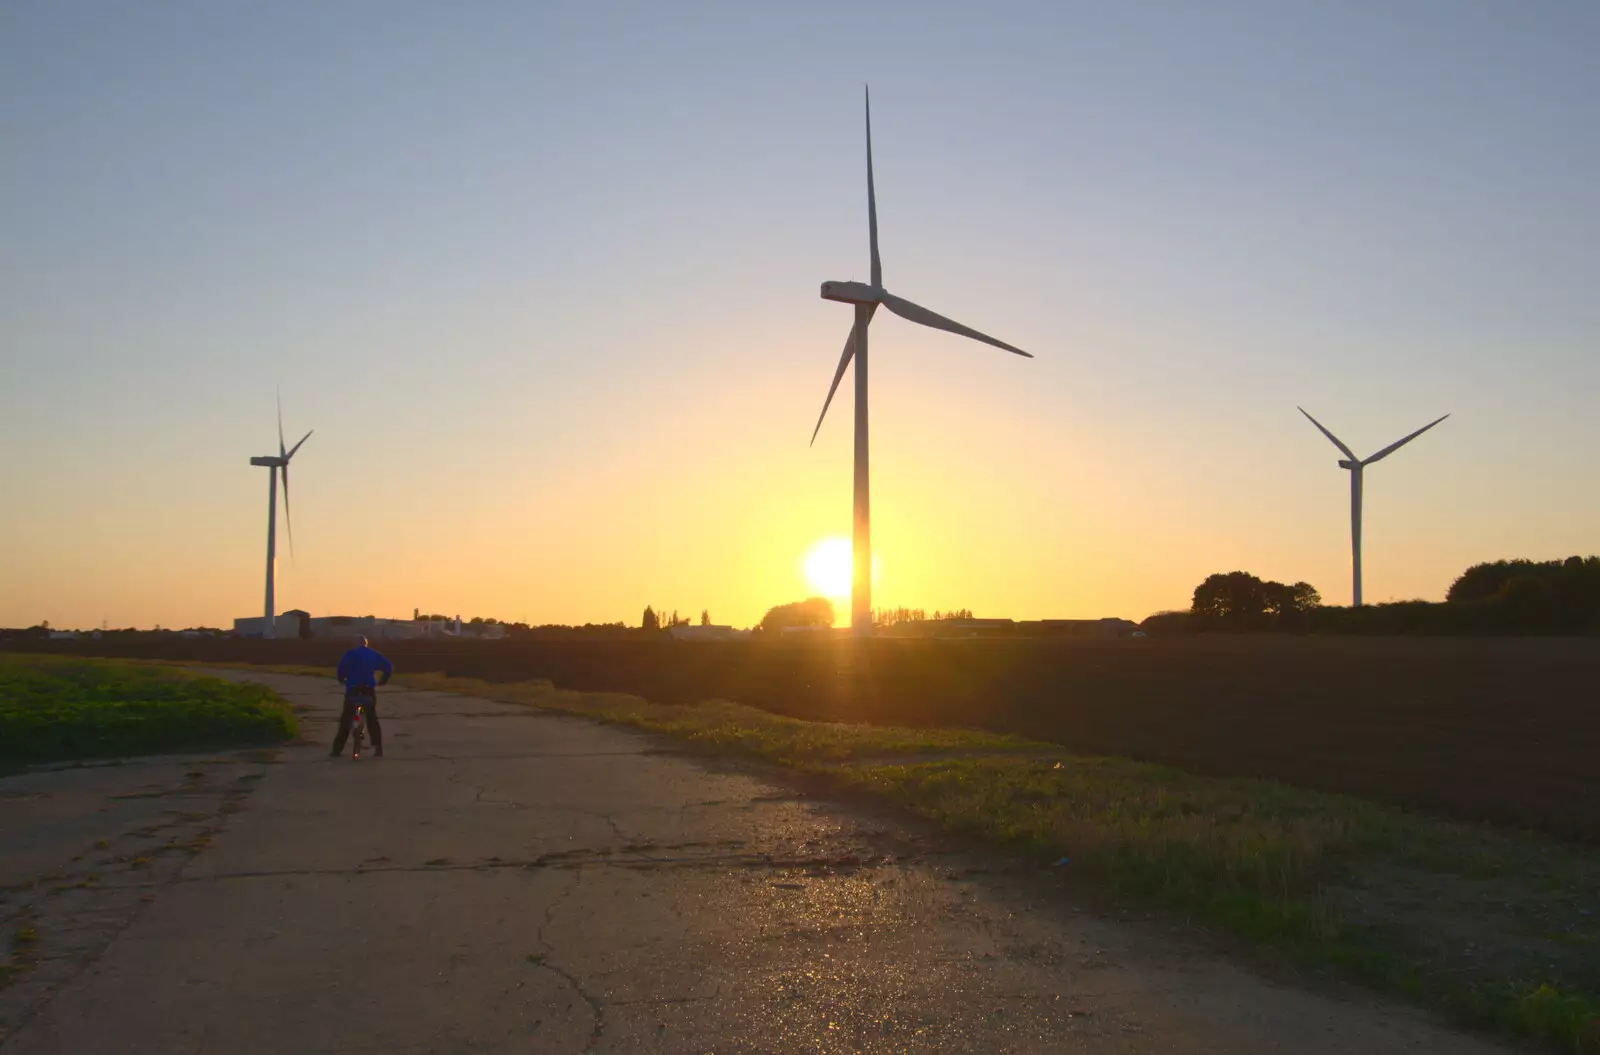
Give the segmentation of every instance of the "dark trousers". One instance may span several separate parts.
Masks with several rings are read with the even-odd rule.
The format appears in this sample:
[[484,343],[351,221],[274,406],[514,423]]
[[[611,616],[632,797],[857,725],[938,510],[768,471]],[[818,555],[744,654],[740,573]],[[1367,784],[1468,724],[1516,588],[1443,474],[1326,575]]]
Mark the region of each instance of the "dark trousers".
[[375,749],[382,749],[382,732],[376,708],[376,693],[371,687],[358,686],[347,690],[344,700],[342,713],[331,753],[336,755],[342,753],[354,721],[357,704],[364,708],[367,733]]

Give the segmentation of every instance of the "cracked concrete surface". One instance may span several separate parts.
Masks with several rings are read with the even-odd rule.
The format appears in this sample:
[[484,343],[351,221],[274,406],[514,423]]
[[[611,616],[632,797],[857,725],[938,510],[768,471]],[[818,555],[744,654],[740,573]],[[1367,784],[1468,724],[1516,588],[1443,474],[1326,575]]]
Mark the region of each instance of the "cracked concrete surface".
[[0,914],[33,923],[41,935],[37,961],[0,995],[0,1055],[124,1053],[483,1052],[796,1052],[919,1051],[1133,1053],[1491,1053],[1492,1043],[1450,1031],[1419,1012],[1348,993],[1338,996],[1267,982],[1148,924],[1115,923],[1080,908],[1060,877],[950,849],[933,833],[661,750],[658,741],[628,731],[448,694],[386,690],[382,703],[389,758],[355,762],[324,757],[339,699],[332,681],[250,673],[312,709],[302,720],[311,743],[281,749],[28,774],[0,780]]

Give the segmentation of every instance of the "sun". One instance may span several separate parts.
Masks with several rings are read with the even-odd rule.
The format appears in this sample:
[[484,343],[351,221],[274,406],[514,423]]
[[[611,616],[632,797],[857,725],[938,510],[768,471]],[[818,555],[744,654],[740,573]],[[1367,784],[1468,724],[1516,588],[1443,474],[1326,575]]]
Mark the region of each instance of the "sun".
[[[804,557],[803,566],[807,582],[818,594],[833,600],[843,600],[851,597],[853,577],[852,545],[849,539],[835,536],[822,539],[812,545]],[[878,579],[879,559],[874,553],[872,563],[873,581]]]
[[833,599],[848,598],[851,592],[852,580],[852,554],[849,540],[837,537],[823,538],[811,546],[805,557],[803,564],[806,579],[811,588],[823,596]]

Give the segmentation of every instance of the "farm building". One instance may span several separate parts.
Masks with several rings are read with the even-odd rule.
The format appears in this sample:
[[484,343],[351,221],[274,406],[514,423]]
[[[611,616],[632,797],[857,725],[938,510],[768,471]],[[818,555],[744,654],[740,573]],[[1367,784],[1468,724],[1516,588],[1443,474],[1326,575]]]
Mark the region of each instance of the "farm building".
[[945,637],[982,637],[1008,635],[1014,631],[1015,623],[1010,619],[950,619],[931,621],[928,625],[928,636]]
[[1116,638],[1130,636],[1139,626],[1126,619],[1108,617],[1099,619],[1052,619],[1021,621],[1016,624],[1016,631],[1020,636],[1039,637]]
[[[293,609],[277,615],[273,622],[273,636],[280,639],[307,636],[306,627],[311,615],[303,610]],[[263,631],[266,624],[265,617],[259,617],[237,618],[233,621],[233,634],[237,637],[257,638],[266,636]]]
[[[463,624],[458,620],[392,619],[370,616],[332,616],[314,617],[302,610],[291,610],[277,616],[274,622],[274,637],[281,639],[301,637],[339,640],[364,636],[372,640],[388,640],[461,637],[493,640],[505,637],[505,626],[498,624]],[[234,619],[234,635],[241,637],[262,637],[263,617]]]
[[699,641],[732,640],[749,636],[747,631],[739,631],[731,626],[711,625],[682,625],[668,628],[668,632],[674,641]]
[[824,626],[785,626],[779,632],[781,636],[788,637],[797,635],[815,637],[847,637],[850,629]]

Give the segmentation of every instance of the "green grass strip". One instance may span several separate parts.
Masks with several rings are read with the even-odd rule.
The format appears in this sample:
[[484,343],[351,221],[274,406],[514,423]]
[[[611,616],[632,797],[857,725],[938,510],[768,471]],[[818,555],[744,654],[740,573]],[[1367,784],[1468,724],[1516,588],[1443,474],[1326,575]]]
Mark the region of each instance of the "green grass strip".
[[297,724],[288,706],[267,687],[246,683],[234,683],[173,668],[98,660],[11,654],[0,656],[0,761],[12,765],[195,750],[282,742],[294,736]]

